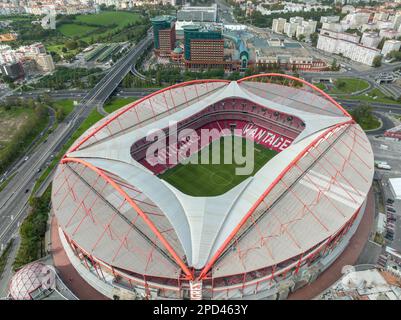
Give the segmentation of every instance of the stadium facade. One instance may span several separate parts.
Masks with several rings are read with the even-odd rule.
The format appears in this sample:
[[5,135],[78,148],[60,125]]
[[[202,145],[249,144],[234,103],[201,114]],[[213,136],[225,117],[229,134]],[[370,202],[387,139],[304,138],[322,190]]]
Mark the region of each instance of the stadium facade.
[[[82,277],[99,292],[111,298],[166,299],[285,299],[289,293],[315,280],[344,250],[363,216],[374,173],[373,154],[369,141],[361,128],[339,104],[321,90],[303,80],[280,74],[267,74],[249,77],[238,81],[212,80],[199,80],[182,83],[163,89],[122,108],[101,120],[80,137],[61,160],[53,180],[52,207],[58,223],[60,239],[71,262]],[[241,129],[244,137],[279,152],[258,171],[222,195],[211,197],[190,197],[157,176],[170,166],[146,161],[145,153],[151,143],[144,138],[152,129],[159,128],[166,132],[171,120],[177,121],[178,129],[190,128]],[[166,150],[163,156],[169,158],[171,150]]]

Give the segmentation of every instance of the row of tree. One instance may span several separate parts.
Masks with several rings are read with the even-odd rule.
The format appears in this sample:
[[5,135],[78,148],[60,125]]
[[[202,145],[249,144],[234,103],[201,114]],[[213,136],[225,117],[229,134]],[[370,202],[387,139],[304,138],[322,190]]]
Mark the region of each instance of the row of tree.
[[[94,68],[90,69],[82,68],[77,68],[57,67],[56,71],[52,74],[46,76],[42,78],[36,83],[31,86],[37,88],[49,88],[55,90],[60,90],[74,87],[77,88],[82,89],[90,87],[96,83],[97,78],[93,75],[102,71],[100,68]],[[87,80],[84,79],[87,77]]]
[[14,271],[25,265],[38,259],[45,255],[44,239],[47,228],[47,222],[50,209],[51,189],[49,187],[41,197],[34,197],[30,199],[30,211],[27,217],[20,226],[20,235],[21,243],[13,264]]

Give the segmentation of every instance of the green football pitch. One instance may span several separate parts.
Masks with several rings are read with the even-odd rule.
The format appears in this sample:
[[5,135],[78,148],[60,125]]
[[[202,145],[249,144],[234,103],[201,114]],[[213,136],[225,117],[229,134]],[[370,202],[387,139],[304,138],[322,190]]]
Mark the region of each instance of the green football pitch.
[[[236,168],[240,168],[245,166],[245,164],[240,165],[235,163],[229,164],[224,164],[224,137],[219,140],[215,141],[205,148],[209,148],[209,164],[201,163],[200,152],[191,156],[190,160],[198,159],[198,164],[190,163],[185,164],[181,163],[163,173],[159,177],[172,185],[183,193],[193,196],[217,196],[225,193],[249,177],[252,176],[272,158],[278,153],[272,150],[267,149],[260,145],[254,143],[253,152],[253,169],[251,174],[245,175],[236,175]],[[238,147],[242,145],[243,154],[245,155],[246,145],[246,139],[239,137],[233,137],[233,142]],[[220,161],[216,164],[212,164],[213,153],[220,152]],[[220,148],[218,146],[212,146],[215,144],[220,144]]]

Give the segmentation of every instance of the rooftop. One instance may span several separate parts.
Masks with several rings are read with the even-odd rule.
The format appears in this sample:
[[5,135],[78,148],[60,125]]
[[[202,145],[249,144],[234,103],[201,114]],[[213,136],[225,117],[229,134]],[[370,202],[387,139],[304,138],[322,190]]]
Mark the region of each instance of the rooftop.
[[[105,190],[95,184],[96,174],[90,170],[81,170],[88,166],[97,168],[119,182],[145,212],[154,212],[153,221],[162,230],[171,230],[165,234],[180,256],[184,256],[189,266],[201,268],[220,247],[248,211],[260,217],[258,228],[251,228],[238,244],[237,249],[224,256],[214,269],[215,277],[224,276],[273,265],[297,255],[323,241],[339,230],[354,215],[366,197],[373,174],[373,154],[366,136],[358,125],[350,123],[350,119],[341,109],[326,97],[319,96],[309,87],[301,88],[284,86],[277,83],[212,81],[204,82],[200,81],[171,87],[136,102],[103,119],[80,138],[69,152],[55,174],[53,200],[56,214],[61,227],[75,242],[104,261],[126,270],[158,276],[175,277],[181,271],[168,262],[161,252],[154,251],[137,233],[131,232],[127,241],[154,255],[154,261],[164,261],[149,265],[146,258],[121,246],[118,240],[100,236],[105,233],[101,225],[91,223],[90,219],[79,221],[87,214],[79,208],[75,211],[74,201],[63,202],[65,194],[71,192],[65,182],[76,171],[85,182],[74,183],[77,195],[88,194],[88,199],[96,197],[96,193],[89,186],[102,190],[104,202],[97,202],[97,219],[105,221],[111,218],[110,204],[115,208],[121,208],[121,217],[116,217],[114,231],[123,232],[131,228],[125,220],[132,221],[136,215],[135,210],[121,199],[121,194],[106,184]],[[223,100],[233,97],[298,117],[306,126],[289,147],[275,156],[254,175],[224,194],[213,197],[195,197],[187,195],[161,180],[150,171],[131,157],[130,148],[134,142],[146,136],[150,129],[166,128],[170,122],[184,120],[207,107]],[[317,197],[320,201],[306,212],[305,207],[294,195],[299,193],[308,203]],[[258,232],[260,226],[269,236],[269,241],[261,242]],[[116,252],[120,246],[121,250],[111,261],[110,252]],[[136,195],[128,186],[140,189],[140,195]],[[318,196],[320,188],[326,190],[325,197]],[[336,172],[341,173],[334,182],[332,176]],[[295,160],[299,162],[298,168],[292,166]],[[281,183],[275,182],[282,173]],[[293,192],[289,192],[288,185],[292,185]],[[273,205],[266,210],[265,203]],[[285,224],[287,232],[281,232]],[[365,169],[359,173],[360,165]]]

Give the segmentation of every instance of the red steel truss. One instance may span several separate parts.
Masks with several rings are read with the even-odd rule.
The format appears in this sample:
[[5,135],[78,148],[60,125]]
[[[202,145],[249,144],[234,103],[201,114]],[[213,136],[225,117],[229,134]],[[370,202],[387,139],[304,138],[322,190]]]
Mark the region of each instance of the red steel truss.
[[289,170],[296,166],[297,162],[312,148],[320,142],[320,140],[327,136],[330,133],[337,129],[338,127],[354,123],[353,119],[346,122],[341,123],[327,130],[320,135],[315,139],[295,158],[291,162],[277,177],[259,198],[245,215],[240,222],[229,235],[221,246],[205,266],[202,271],[198,277],[199,280],[205,278],[208,272],[220,256],[225,250],[228,245],[240,229],[245,223],[252,215],[256,209],[263,201],[270,192],[285,175]]
[[[149,102],[152,97],[160,94],[164,94],[165,92],[170,91],[173,89],[182,87],[183,88],[190,85],[199,84],[203,83],[207,85],[209,83],[229,83],[229,80],[214,79],[210,80],[209,79],[205,80],[194,80],[173,85],[162,89],[148,95],[132,103],[129,107],[125,108],[118,112],[113,116],[98,127],[97,127],[90,133],[86,136],[78,143],[69,150],[69,152],[75,151],[84,143],[92,137],[98,132],[112,122],[117,119],[122,115],[130,110],[134,108],[141,103],[148,100]],[[182,91],[185,97],[185,90]],[[153,108],[150,104],[150,106],[153,112]],[[172,98],[173,102],[175,100]]]
[[61,160],[62,164],[66,163],[71,162],[79,163],[92,170],[95,172],[114,188],[117,192],[118,191],[132,207],[143,219],[151,230],[163,244],[167,250],[172,256],[177,263],[189,279],[193,279],[193,274],[165,238],[159,231],[153,223],[148,217],[135,202],[128,195],[124,190],[107,175],[102,171],[96,167],[89,163],[81,159],[75,158],[67,158],[67,157]]
[[[312,149],[319,151],[319,143],[327,138],[340,127],[348,126],[352,128],[355,123],[347,111],[331,97],[320,89],[304,80],[284,74],[268,73],[243,78],[237,82],[261,80],[268,78],[281,78],[293,82],[298,82],[317,92],[339,109],[348,120],[327,129],[317,137],[282,170],[275,179],[266,189],[249,210],[200,272],[196,277],[193,271],[180,257],[169,242],[148,216],[149,212],[144,212],[132,198],[108,174],[95,166],[81,159],[75,158],[70,158],[65,155],[61,162],[62,164],[73,163],[78,163],[91,170],[117,191],[144,221],[151,231],[163,245],[186,276],[181,280],[194,280],[199,281],[213,279],[210,275],[210,271],[235,238],[243,226],[250,220],[257,229],[256,224],[252,217],[256,209],[263,203],[267,205],[264,200],[279,183],[284,183],[283,178],[289,171],[295,168],[302,172],[299,161],[307,154],[313,157]],[[154,113],[152,103],[149,99],[161,93],[166,101],[164,93],[176,88],[199,84],[206,84],[215,82],[230,83],[226,80],[194,80],[165,88],[149,95],[124,108],[108,119],[80,140],[69,152],[77,150],[87,141],[113,121],[119,121],[119,117],[130,110],[135,110],[136,106],[145,101],[149,101],[149,107]],[[278,275],[286,272],[295,266],[297,270],[306,259],[312,259],[316,253],[327,249],[328,244],[331,244],[333,239],[340,241],[337,237],[327,239],[311,252],[305,252],[292,264],[280,270],[276,270],[277,266],[273,266],[273,272],[268,276],[250,281],[246,279],[246,272],[243,276],[243,284],[231,287],[244,287],[246,283],[259,283],[267,279],[271,279]],[[354,152],[352,146],[345,145],[350,151],[349,155],[345,156],[333,147],[339,157],[351,166],[364,180],[369,181],[348,161],[352,154],[356,154],[361,163],[370,168],[368,164]],[[291,191],[296,200],[303,204],[304,211],[308,211],[323,228],[328,230],[324,223],[320,221],[298,195]],[[337,214],[344,215],[325,194],[325,190],[315,185],[319,190],[318,202],[321,196],[327,198]],[[353,216],[338,232],[343,235],[348,230],[358,213],[359,208]],[[336,171],[336,175],[340,176],[349,183],[349,187],[360,193],[341,173],[329,160],[327,165]],[[357,130],[353,127],[353,143],[362,146]],[[356,202],[346,189],[342,190],[348,194],[351,201]],[[73,189],[68,185],[73,197],[75,198]],[[196,94],[199,98],[196,85],[195,87]],[[74,246],[80,248],[78,244],[74,242]],[[73,243],[73,239],[69,239],[69,243]],[[298,246],[295,239],[291,240]],[[175,104],[170,110],[175,110]],[[170,99],[174,102],[173,95]],[[322,167],[322,171],[328,169]],[[183,95],[187,98],[184,90]],[[311,184],[315,183],[310,179]],[[334,176],[333,185],[336,178]]]
[[266,73],[264,74],[259,74],[246,77],[241,79],[236,82],[240,83],[246,81],[258,80],[261,79],[271,77],[277,77],[287,79],[292,81],[301,83],[311,88],[315,91],[319,93],[326,99],[332,103],[346,116],[351,117],[349,113],[338,103],[330,96],[322,90],[321,89],[306,81],[302,79],[289,75],[285,74],[273,73]]

